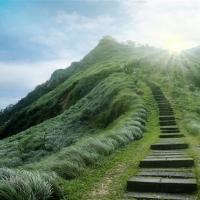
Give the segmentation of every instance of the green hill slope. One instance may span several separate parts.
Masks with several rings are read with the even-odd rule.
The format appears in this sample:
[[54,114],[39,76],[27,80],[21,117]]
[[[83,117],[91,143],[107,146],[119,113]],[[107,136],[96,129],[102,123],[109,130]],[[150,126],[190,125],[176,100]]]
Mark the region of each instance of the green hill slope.
[[90,52],[81,62],[74,63],[67,69],[54,72],[50,80],[39,86],[26,97],[22,99],[19,103],[11,107],[0,114],[0,123],[2,127],[0,137],[3,138],[15,134],[28,128],[60,114],[74,104],[83,97],[104,78],[114,72],[120,70],[121,65],[136,57],[142,56],[149,52],[143,48],[136,48],[131,45],[123,45],[118,43],[108,36],[107,38],[102,39],[95,49]]
[[[90,53],[79,62],[73,64],[68,68],[54,72],[50,80],[36,88],[17,104],[7,109],[0,114],[1,134],[0,149],[0,167],[19,168],[11,169],[0,168],[0,174],[4,174],[9,177],[19,177],[21,184],[28,186],[27,190],[32,191],[39,181],[42,186],[50,184],[52,189],[46,187],[47,195],[42,199],[50,199],[51,194],[57,199],[61,198],[57,184],[59,180],[58,176],[68,180],[80,176],[88,168],[99,162],[104,157],[109,155],[129,143],[142,138],[146,130],[145,125],[148,119],[149,105],[151,101],[151,95],[148,85],[149,81],[157,83],[171,100],[178,114],[180,121],[189,132],[196,130],[200,132],[196,124],[200,116],[199,108],[200,88],[200,61],[194,52],[186,51],[179,55],[170,55],[166,51],[147,46],[136,46],[132,43],[121,44],[109,37],[104,37]],[[14,186],[7,179],[0,187],[0,191],[8,185],[12,191]],[[35,184],[24,182],[24,179],[30,180],[36,176]],[[8,191],[2,194],[4,198]]]

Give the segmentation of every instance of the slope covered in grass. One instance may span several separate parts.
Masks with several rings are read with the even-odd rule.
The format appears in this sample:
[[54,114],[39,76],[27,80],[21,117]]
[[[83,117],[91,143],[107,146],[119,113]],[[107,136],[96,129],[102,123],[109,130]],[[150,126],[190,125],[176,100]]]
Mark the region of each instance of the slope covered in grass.
[[151,51],[143,47],[136,47],[131,44],[122,44],[118,43],[110,37],[106,37],[100,41],[97,47],[78,63],[74,63],[68,68],[64,70],[59,70],[54,73],[49,81],[39,86],[26,97],[24,98],[17,104],[12,107],[10,107],[0,114],[0,137],[3,138],[15,134],[28,128],[60,114],[73,105],[80,99],[83,97],[103,79],[112,73],[120,70],[122,65],[130,60],[144,56],[157,50],[151,48]]
[[[70,180],[81,176],[87,169],[92,167],[103,160],[104,157],[109,156],[118,150],[131,142],[142,138],[146,129],[145,126],[148,114],[148,109],[154,109],[149,104],[147,99],[151,98],[148,87],[148,82],[154,82],[159,85],[171,101],[177,113],[178,118],[190,133],[199,139],[199,132],[198,120],[200,119],[199,104],[200,93],[199,89],[200,85],[200,80],[199,76],[200,68],[199,60],[196,55],[188,51],[178,56],[174,56],[169,54],[165,51],[145,46],[136,46],[131,43],[125,44],[120,44],[111,38],[106,37],[84,58],[80,62],[72,64],[70,68],[63,70],[56,71],[52,76],[50,80],[38,87],[16,105],[6,110],[0,114],[1,134],[1,138],[7,137],[0,141],[0,167],[20,168],[12,172],[22,185],[28,184],[27,190],[33,191],[31,184],[22,181],[24,174],[29,177],[23,178],[29,180],[32,175],[38,177],[35,183],[39,180],[45,187],[46,181],[43,175],[39,175],[36,173],[48,173],[57,184],[58,180],[53,174],[55,173],[66,180]],[[14,191],[18,190],[7,180],[2,187],[9,188]],[[8,195],[7,199],[12,198],[8,189],[3,195]],[[65,189],[70,190],[65,184],[67,184],[64,180]],[[0,182],[3,175],[0,174]],[[48,199],[47,196],[42,199]]]

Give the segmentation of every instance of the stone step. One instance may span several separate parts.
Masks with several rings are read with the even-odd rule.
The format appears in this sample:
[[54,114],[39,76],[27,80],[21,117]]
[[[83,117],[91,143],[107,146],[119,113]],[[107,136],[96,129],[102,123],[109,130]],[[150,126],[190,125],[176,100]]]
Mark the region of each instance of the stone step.
[[160,106],[162,105],[158,106],[159,110],[162,111],[172,111],[173,113],[173,109],[171,107],[165,106]]
[[170,114],[165,114],[159,113],[159,117],[161,117],[170,116],[175,117],[174,113]]
[[158,102],[164,102],[162,101],[167,102],[165,101],[169,102],[166,98],[160,97],[154,97],[157,103]]
[[179,131],[179,128],[176,126],[173,127],[173,126],[170,127],[162,126],[160,128],[161,131]]
[[159,105],[159,107],[158,105],[159,111],[169,111],[173,112],[173,109],[172,108],[167,106],[163,106]]
[[152,150],[167,150],[182,149],[187,149],[189,145],[186,143],[155,143],[157,144],[152,144],[151,147]]
[[161,109],[162,109],[166,110],[164,109],[169,110],[167,109],[172,110],[174,109],[169,105],[171,104],[163,103],[157,103],[158,108]]
[[159,119],[159,122],[172,122],[170,121],[176,122],[175,118],[173,119]]
[[161,100],[157,100],[156,103],[159,105],[165,105],[171,107],[171,105],[169,101],[165,99],[159,99]]
[[180,144],[178,143],[184,143],[182,139],[180,138],[160,138],[160,140],[156,143],[154,144],[178,144],[176,143]]
[[171,155],[167,154],[169,155],[165,154],[166,155],[161,154],[163,155],[149,155],[144,159],[157,159],[157,158],[159,159],[164,158],[162,159],[171,158],[192,158],[188,156],[189,155],[183,154],[176,154],[172,155],[174,154]]
[[151,172],[153,171],[156,172],[158,171],[163,172],[161,171],[166,172],[180,172],[193,173],[193,170],[190,168],[143,168],[142,171]]
[[157,105],[159,109],[168,110],[173,110],[173,109],[169,104],[165,103],[157,103]]
[[185,150],[178,149],[176,150],[151,150],[151,153],[185,153]]
[[167,156],[182,156],[180,155],[185,156],[187,156],[187,154],[183,152],[181,153],[150,153],[149,156],[154,156],[161,157],[164,156],[162,157]]
[[161,138],[180,138],[185,136],[182,134],[162,134],[158,136]]
[[163,142],[167,141],[165,142],[172,142],[177,141],[182,142],[184,140],[181,138],[162,138],[160,139],[159,140],[159,141]]
[[174,115],[174,112],[169,110],[159,110],[159,114],[160,116],[165,115]]
[[176,120],[174,116],[175,115],[169,115],[165,116],[160,116],[159,118],[160,122],[162,120]]
[[187,151],[184,150],[179,149],[175,150],[151,150],[150,154],[183,154]]
[[191,158],[157,158],[155,159],[145,159],[140,162],[139,166],[142,168],[160,168],[165,167],[169,168],[180,167],[193,167],[194,163],[194,160]]
[[166,171],[158,171],[160,170],[156,171],[155,170],[153,171],[147,171],[143,170],[145,171],[140,171],[138,174],[138,176],[144,176],[157,177],[161,177],[176,178],[194,178],[194,173],[190,172],[182,172]]
[[182,178],[171,178],[151,177],[143,177],[137,176],[129,179],[127,183],[127,189],[128,191],[147,192],[159,192],[178,193],[193,193],[197,188],[197,184],[195,179],[193,178],[186,178],[188,179]]
[[175,129],[177,130],[161,130],[161,134],[167,134],[165,133],[171,134],[180,133],[179,129]]
[[159,109],[159,116],[172,115],[174,115],[174,112],[172,111],[160,111]]
[[161,193],[145,192],[129,192],[124,196],[123,200],[131,200],[135,199],[140,200],[146,200],[150,199],[153,200],[151,199],[158,200],[197,200],[195,195],[183,194],[177,194]]
[[173,125],[177,125],[176,121],[172,120],[174,121],[161,121],[159,122],[160,126],[164,126]]

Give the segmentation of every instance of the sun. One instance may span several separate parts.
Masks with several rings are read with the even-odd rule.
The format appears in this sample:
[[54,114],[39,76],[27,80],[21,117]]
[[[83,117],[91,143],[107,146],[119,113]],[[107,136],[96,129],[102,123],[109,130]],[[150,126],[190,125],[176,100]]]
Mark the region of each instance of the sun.
[[170,54],[177,55],[181,53],[186,47],[185,41],[184,40],[181,36],[175,35],[171,35],[169,36],[164,38],[164,42],[163,47],[168,50]]

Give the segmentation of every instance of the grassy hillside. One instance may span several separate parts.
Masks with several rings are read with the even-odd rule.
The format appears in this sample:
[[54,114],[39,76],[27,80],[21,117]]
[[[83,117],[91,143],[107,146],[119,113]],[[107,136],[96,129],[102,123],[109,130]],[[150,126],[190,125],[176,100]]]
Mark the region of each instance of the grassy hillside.
[[[69,180],[80,177],[84,177],[87,170],[100,165],[106,157],[110,157],[129,143],[134,146],[134,141],[141,139],[146,131],[152,134],[152,130],[156,130],[155,114],[149,114],[153,108],[151,95],[148,85],[149,81],[159,85],[170,99],[177,113],[177,117],[191,136],[191,142],[195,138],[199,139],[200,128],[198,122],[200,115],[199,107],[200,91],[200,79],[199,75],[200,65],[198,57],[191,51],[187,51],[178,56],[171,55],[166,51],[146,46],[136,46],[132,43],[121,44],[109,37],[105,37],[88,55],[79,62],[72,64],[69,68],[54,72],[50,80],[39,86],[17,104],[7,109],[0,114],[1,134],[0,149],[0,168],[0,183],[0,199],[26,199],[26,194],[32,195],[30,199],[46,199],[61,199],[61,188],[64,188],[65,199],[74,199],[66,196],[76,189]],[[19,184],[24,186],[27,193],[18,195],[19,187],[11,182],[12,177],[17,177]],[[146,145],[156,137],[152,135],[146,140]],[[47,193],[40,194],[37,184]],[[154,125],[145,126],[147,121],[151,121]],[[89,178],[88,185],[92,183]]]
[[[102,80],[114,72],[120,71],[123,64],[128,62],[134,58],[139,58],[151,52],[149,50],[143,47],[134,47],[132,44],[128,45],[119,44],[110,37],[107,37],[102,39],[95,49],[90,52],[87,56],[77,63],[73,63],[70,67],[65,70],[59,70],[54,73],[49,81],[39,86],[26,97],[22,99],[19,103],[11,107],[10,107],[0,114],[0,126],[1,124],[0,137],[3,138],[15,134],[28,128],[60,114],[73,105],[80,99],[87,95],[89,91],[93,88]],[[157,50],[152,49],[154,53]]]

